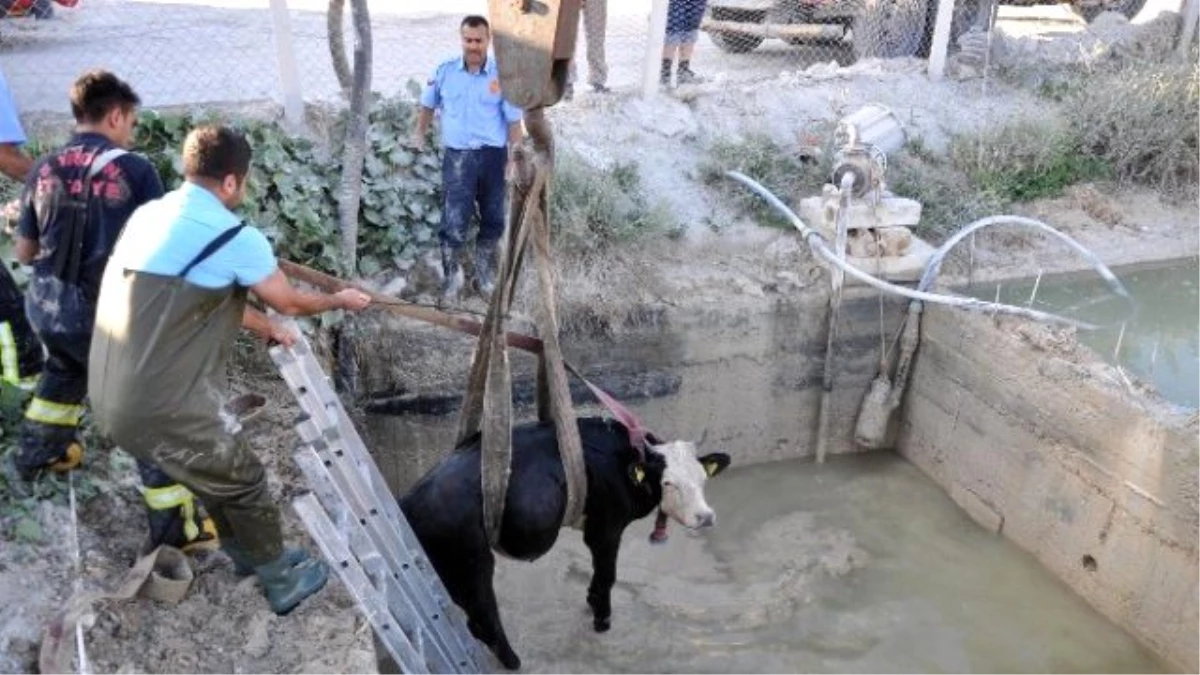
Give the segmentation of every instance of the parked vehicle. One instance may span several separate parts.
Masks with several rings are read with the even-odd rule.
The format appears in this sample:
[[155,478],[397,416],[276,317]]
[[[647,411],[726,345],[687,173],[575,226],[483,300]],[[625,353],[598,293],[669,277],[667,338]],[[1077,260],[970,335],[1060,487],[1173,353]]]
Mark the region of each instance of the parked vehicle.
[[[755,49],[766,39],[777,38],[792,44],[839,44],[847,40],[857,58],[889,58],[927,55],[931,41],[938,0],[708,0],[707,14],[701,27],[718,47],[729,53],[746,53]],[[1089,22],[1105,10],[1117,11],[1132,19],[1141,9],[1147,0],[1070,0],[1071,6]],[[971,27],[978,17],[987,14],[991,0],[957,0],[951,27],[951,42]],[[1003,4],[1021,5],[1046,4],[1048,0],[998,0]]]

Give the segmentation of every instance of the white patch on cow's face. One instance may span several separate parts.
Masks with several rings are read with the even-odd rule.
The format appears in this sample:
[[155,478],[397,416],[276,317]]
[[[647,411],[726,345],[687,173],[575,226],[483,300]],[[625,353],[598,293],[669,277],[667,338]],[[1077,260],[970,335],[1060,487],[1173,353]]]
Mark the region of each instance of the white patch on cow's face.
[[651,447],[652,451],[661,454],[666,461],[661,483],[662,491],[661,510],[685,527],[692,528],[711,527],[715,522],[715,514],[705,500],[704,485],[708,476],[702,464],[698,461],[694,444],[686,441],[674,441]]

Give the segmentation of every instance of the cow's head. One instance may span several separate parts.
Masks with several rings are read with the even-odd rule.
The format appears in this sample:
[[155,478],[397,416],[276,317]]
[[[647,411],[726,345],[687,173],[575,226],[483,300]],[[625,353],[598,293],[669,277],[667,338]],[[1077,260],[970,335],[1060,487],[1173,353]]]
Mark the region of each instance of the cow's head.
[[697,458],[695,444],[687,441],[673,441],[664,443],[648,445],[646,465],[654,468],[647,473],[639,463],[633,467],[635,481],[658,480],[661,491],[660,511],[686,527],[694,529],[710,527],[715,524],[715,515],[705,499],[704,486],[707,479],[721,472],[731,463],[729,455],[722,453],[711,453]]

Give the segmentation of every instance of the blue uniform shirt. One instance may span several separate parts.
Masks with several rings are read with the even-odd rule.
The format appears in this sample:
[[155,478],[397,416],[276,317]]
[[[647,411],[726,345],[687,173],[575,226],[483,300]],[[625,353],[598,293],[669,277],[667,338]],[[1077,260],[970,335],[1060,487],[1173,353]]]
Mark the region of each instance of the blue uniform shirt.
[[522,119],[522,111],[505,100],[502,95],[494,58],[489,55],[478,73],[471,74],[461,56],[449,59],[439,65],[424,90],[420,100],[422,107],[441,110],[441,134],[444,147],[459,150],[507,146],[507,126]]
[[13,98],[2,71],[0,71],[0,144],[9,144],[20,145],[26,142],[26,137],[19,120],[18,113]]
[[[182,186],[162,198],[140,207],[130,218],[108,264],[123,269],[172,276],[178,275],[189,262],[224,231],[239,224],[241,219],[226,208],[209,190],[185,181]],[[275,271],[277,263],[269,242],[261,232],[254,227],[246,226],[235,237],[190,271],[186,279],[195,285],[207,288],[223,288],[233,284],[248,287],[263,281]]]

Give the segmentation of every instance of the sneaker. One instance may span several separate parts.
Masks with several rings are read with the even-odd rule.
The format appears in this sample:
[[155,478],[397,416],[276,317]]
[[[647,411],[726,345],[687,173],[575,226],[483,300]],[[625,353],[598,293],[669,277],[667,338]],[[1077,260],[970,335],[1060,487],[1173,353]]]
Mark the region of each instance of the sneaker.
[[605,84],[595,83],[591,85],[591,87],[594,93],[603,94],[610,93],[611,89],[604,85]]
[[677,72],[678,84],[686,84],[702,82],[704,80],[687,66],[680,66]]

